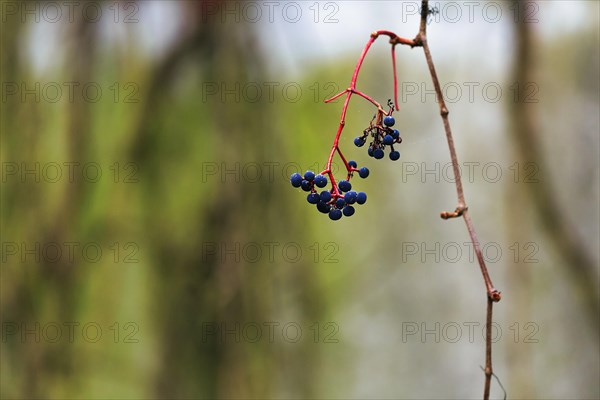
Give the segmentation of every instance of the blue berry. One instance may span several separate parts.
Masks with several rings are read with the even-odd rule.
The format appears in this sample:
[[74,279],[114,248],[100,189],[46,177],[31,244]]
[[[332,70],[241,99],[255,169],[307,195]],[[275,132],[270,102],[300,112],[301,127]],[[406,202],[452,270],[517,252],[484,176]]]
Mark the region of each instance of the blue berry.
[[359,171],[359,176],[364,179],[365,177],[366,179],[369,175],[369,169],[366,167],[362,167]]
[[339,220],[342,216],[342,211],[338,209],[332,209],[329,213],[329,218],[332,220]]
[[394,117],[390,116],[386,116],[384,119],[384,124],[389,127],[390,127],[394,126],[395,122],[395,121]]
[[400,153],[397,151],[391,151],[389,155],[390,159],[394,161],[398,160],[400,157]]
[[330,201],[332,197],[330,192],[328,191],[324,191],[320,193],[320,201],[325,202],[323,203],[327,203]]
[[375,149],[373,153],[374,158],[378,159],[382,159],[384,156],[384,152],[383,150],[378,148],[379,149]]
[[301,185],[302,189],[307,192],[312,190],[312,183],[306,180],[302,180]]
[[385,137],[383,139],[383,144],[388,145],[389,145],[393,144],[394,140],[394,139],[391,135],[387,134],[389,135],[385,135]]
[[338,198],[335,203],[336,207],[340,209],[344,207],[345,203],[344,199],[342,198]]
[[346,192],[350,191],[352,187],[350,182],[346,181],[348,180],[343,180],[341,181],[340,181],[338,186],[339,188],[342,192]]
[[329,213],[331,208],[329,204],[323,202],[319,202],[318,204],[317,202],[317,209],[322,213]]
[[301,186],[303,178],[302,177],[299,173],[295,173],[291,175],[290,181],[292,185],[292,186],[297,188]]
[[344,200],[346,204],[352,204],[356,202],[357,194],[355,191],[350,191],[346,193],[344,197]]
[[352,216],[355,212],[355,210],[353,206],[347,205],[349,206],[344,207],[343,212],[344,215],[348,217]]
[[313,181],[315,177],[315,173],[314,172],[309,170],[310,171],[306,171],[304,175],[304,179],[308,181]]
[[373,154],[374,150],[372,146],[371,145],[368,149],[368,155],[372,157],[373,157]]
[[362,192],[358,192],[356,201],[357,203],[362,205],[363,204],[367,201],[367,197],[366,193]]
[[395,139],[398,139],[400,135],[400,132],[396,129],[394,129],[392,133],[392,137]]
[[311,204],[316,204],[320,201],[320,197],[319,194],[315,193],[309,193],[307,197],[307,201]]
[[348,162],[348,164],[350,167],[357,168],[357,164],[356,161],[352,160]]
[[354,142],[355,146],[360,147],[362,147],[365,143],[365,141],[363,137],[356,137],[354,140]]
[[327,178],[323,175],[318,174],[314,179],[315,185],[320,188],[322,188],[326,186],[327,184]]

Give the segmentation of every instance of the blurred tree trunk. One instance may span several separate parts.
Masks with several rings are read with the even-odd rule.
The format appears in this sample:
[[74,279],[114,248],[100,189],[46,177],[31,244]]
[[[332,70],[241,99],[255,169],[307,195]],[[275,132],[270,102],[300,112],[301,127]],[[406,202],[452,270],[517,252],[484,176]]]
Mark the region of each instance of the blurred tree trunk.
[[[155,297],[156,318],[160,331],[160,368],[156,381],[156,396],[160,398],[200,397],[205,398],[267,398],[277,393],[276,383],[281,381],[283,359],[290,356],[281,346],[280,339],[271,344],[265,336],[268,329],[264,322],[286,323],[277,319],[277,293],[292,287],[306,293],[294,315],[304,320],[316,321],[318,317],[318,300],[309,297],[313,283],[309,269],[302,265],[295,266],[296,276],[289,276],[283,281],[276,281],[278,265],[260,262],[253,264],[236,261],[236,255],[205,258],[201,243],[208,242],[231,249],[249,243],[263,243],[266,237],[285,238],[285,225],[278,216],[292,213],[281,196],[279,188],[262,180],[253,183],[242,180],[238,183],[232,181],[217,183],[208,205],[198,204],[198,210],[189,210],[190,214],[202,216],[195,224],[196,235],[202,240],[192,248],[186,248],[170,238],[156,222],[156,216],[164,212],[164,205],[152,195],[152,188],[148,187],[146,227],[152,239],[155,264],[159,283]],[[194,65],[202,82],[224,82],[230,87],[248,81],[249,71],[253,71],[252,80],[260,76],[264,66],[249,26],[241,24],[224,24],[218,18],[203,20],[201,3],[182,3],[188,23],[186,33],[168,53],[153,74],[147,99],[132,141],[131,154],[146,176],[142,181],[153,185],[160,179],[159,166],[166,156],[157,144],[161,137],[171,137],[174,142],[178,140],[176,133],[161,130],[160,114],[171,105],[164,100],[164,94],[177,77],[182,65]],[[230,167],[249,159],[259,161],[272,160],[282,148],[272,122],[274,115],[270,105],[261,100],[255,103],[226,101],[212,105],[199,101],[197,108],[209,107],[212,118],[206,125],[214,127],[205,131],[197,129],[197,134],[206,136],[206,143],[218,143],[211,151],[214,157]],[[294,376],[286,390],[298,397],[310,397],[313,379],[310,364],[316,355],[299,344],[291,354],[297,363],[306,367],[291,371]],[[263,339],[250,344],[244,337],[236,338],[247,323],[257,324],[263,331]],[[207,335],[207,329],[218,329],[217,335]]]

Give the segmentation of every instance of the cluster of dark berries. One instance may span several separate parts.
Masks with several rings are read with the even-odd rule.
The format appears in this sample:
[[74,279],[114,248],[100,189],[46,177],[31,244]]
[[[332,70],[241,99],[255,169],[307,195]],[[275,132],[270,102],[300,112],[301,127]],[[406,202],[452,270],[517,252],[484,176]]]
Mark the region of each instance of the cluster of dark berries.
[[383,126],[371,124],[368,128],[364,130],[363,135],[355,138],[353,143],[358,147],[362,147],[366,142],[369,134],[373,139],[368,148],[368,155],[376,159],[382,159],[384,156],[384,151],[387,145],[391,150],[389,154],[389,158],[394,161],[398,160],[400,157],[400,152],[394,149],[394,144],[400,144],[402,139],[398,130],[392,128],[395,124],[395,119],[390,115],[383,119]]
[[[367,195],[363,192],[357,192],[352,190],[352,186],[348,179],[340,181],[336,188],[334,185],[330,190],[324,190],[318,193],[316,188],[324,188],[328,182],[327,176],[321,174],[317,175],[311,171],[306,171],[303,177],[299,172],[292,174],[290,181],[293,187],[300,188],[306,192],[310,192],[307,196],[307,200],[310,204],[314,204],[321,213],[328,214],[330,219],[335,220],[341,219],[342,215],[349,217],[355,213],[354,203],[363,205],[367,199]],[[351,169],[351,173],[356,171],[362,179],[369,176],[369,168],[363,167],[358,170],[356,161],[350,161],[348,164]]]

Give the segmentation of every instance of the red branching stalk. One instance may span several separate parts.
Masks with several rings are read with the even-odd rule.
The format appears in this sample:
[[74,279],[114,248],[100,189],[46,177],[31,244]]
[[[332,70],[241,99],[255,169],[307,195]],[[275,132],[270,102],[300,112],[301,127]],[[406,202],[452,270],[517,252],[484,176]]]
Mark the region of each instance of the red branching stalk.
[[390,36],[394,86],[394,108],[399,111],[397,75],[396,71],[395,46],[399,44],[423,48],[426,60],[437,97],[441,116],[447,140],[454,173],[458,202],[457,208],[453,212],[443,211],[440,216],[444,219],[463,217],[476,254],[485,285],[487,294],[486,327],[486,351],[484,395],[485,400],[489,399],[491,382],[493,374],[491,333],[493,304],[501,300],[501,293],[495,289],[490,278],[476,233],[466,204],[454,142],[448,116],[449,112],[446,106],[439,81],[428,45],[426,32],[427,18],[429,13],[428,0],[422,0],[420,28],[416,37],[412,40],[399,37],[393,32],[381,30],[372,33],[356,65],[351,81],[350,87],[332,97],[324,102],[328,103],[346,94],[339,125],[325,170],[320,174],[327,174],[332,184],[332,198],[342,197],[337,186],[331,168],[332,161],[336,151],[346,166],[349,180],[352,172],[359,171],[349,165],[339,147],[339,140],[345,125],[345,119],[350,100],[353,94],[359,95],[374,105],[377,109],[376,125],[380,125],[383,116],[391,114],[392,109],[387,114],[380,104],[367,95],[356,89],[357,79],[363,62],[371,46],[380,35]]
[[331,168],[333,158],[337,151],[346,168],[347,172],[347,179],[349,179],[352,172],[359,170],[350,166],[339,147],[339,140],[345,125],[345,121],[350,99],[354,93],[355,94],[365,99],[374,105],[378,110],[377,121],[380,122],[384,115],[390,115],[382,107],[379,103],[364,93],[356,89],[357,79],[364,60],[371,46],[379,36],[384,35],[390,37],[394,85],[394,108],[399,111],[398,94],[398,88],[395,55],[395,46],[398,44],[408,45],[412,47],[416,45],[414,40],[402,38],[398,36],[394,33],[386,30],[380,30],[372,33],[359,58],[352,77],[351,82],[349,87],[343,91],[326,100],[325,103],[331,102],[346,94],[339,125],[325,169],[320,174],[327,174],[332,185],[332,189],[331,193],[333,198],[344,197],[339,191]]

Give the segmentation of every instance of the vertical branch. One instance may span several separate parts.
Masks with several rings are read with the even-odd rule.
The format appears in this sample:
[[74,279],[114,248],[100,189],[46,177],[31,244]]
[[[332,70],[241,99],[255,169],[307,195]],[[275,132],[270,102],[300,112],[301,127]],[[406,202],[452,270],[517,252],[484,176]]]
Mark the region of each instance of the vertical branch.
[[435,90],[445,131],[455,178],[455,183],[458,200],[458,205],[454,212],[442,212],[440,216],[444,219],[454,218],[462,216],[464,220],[476,253],[478,261],[486,287],[487,295],[486,328],[486,353],[485,372],[484,395],[485,400],[489,399],[491,380],[493,374],[492,363],[492,354],[491,331],[493,307],[493,303],[501,300],[501,293],[495,289],[490,278],[473,224],[468,212],[468,208],[466,204],[456,152],[453,138],[448,116],[449,112],[446,106],[439,81],[428,45],[427,40],[427,18],[429,13],[428,0],[422,0],[421,17],[419,32],[414,40],[415,43],[423,47],[426,60]]

